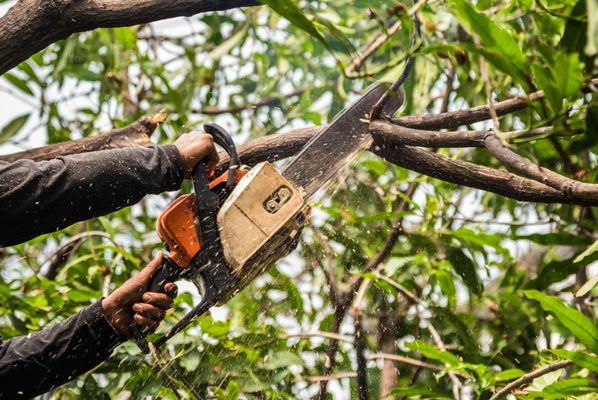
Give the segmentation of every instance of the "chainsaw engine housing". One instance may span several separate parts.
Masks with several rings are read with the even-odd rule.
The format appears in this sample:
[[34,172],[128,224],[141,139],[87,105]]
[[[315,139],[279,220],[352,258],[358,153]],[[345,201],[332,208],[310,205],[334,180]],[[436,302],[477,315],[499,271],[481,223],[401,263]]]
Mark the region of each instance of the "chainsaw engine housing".
[[263,257],[268,258],[269,253],[275,252],[278,247],[296,235],[305,221],[305,202],[300,192],[268,162],[263,162],[252,168],[240,181],[222,206],[218,214],[218,224],[220,231],[220,236],[225,258],[230,265],[234,274],[245,276],[244,268],[249,261],[264,253]]

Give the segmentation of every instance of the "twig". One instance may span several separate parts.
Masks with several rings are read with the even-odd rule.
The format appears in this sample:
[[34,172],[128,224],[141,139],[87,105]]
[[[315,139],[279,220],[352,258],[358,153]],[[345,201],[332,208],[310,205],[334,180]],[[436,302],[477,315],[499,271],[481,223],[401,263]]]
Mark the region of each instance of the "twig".
[[374,272],[375,277],[386,282],[395,288],[405,297],[412,302],[416,304],[421,304],[421,300],[417,296],[397,282],[388,277],[377,272]]
[[354,335],[355,339],[355,347],[357,366],[357,387],[359,400],[368,400],[368,390],[367,367],[367,360],[365,356],[366,349],[365,338],[365,333],[362,322],[362,313],[360,309],[354,309],[353,316],[355,331]]
[[[429,369],[443,372],[447,369],[439,365],[432,364],[419,360],[404,356],[394,354],[380,353],[375,353],[367,356],[367,360],[380,359],[384,359],[391,360],[414,366]],[[464,378],[470,378],[466,375],[458,372],[454,372],[458,375]]]
[[296,379],[299,381],[309,381],[315,383],[319,383],[326,382],[348,378],[353,378],[357,376],[357,372],[351,371],[349,372],[343,372],[332,375],[313,376],[307,377],[301,377],[301,376]]
[[[485,92],[487,97],[490,114],[492,116],[493,130],[496,135],[500,134],[498,116],[494,107],[494,103],[492,95],[492,89],[489,77],[488,68],[486,61],[483,55],[479,55],[480,70],[481,76],[484,83]],[[480,41],[478,37],[474,37],[474,41],[476,45],[480,46]]]
[[[448,371],[447,373],[452,383],[452,388],[453,396],[455,400],[460,400],[461,397],[460,392],[462,384],[453,371]],[[438,348],[442,350],[446,350],[446,348],[443,341],[439,334],[430,321],[426,320],[425,322],[426,326]]]
[[[436,148],[485,147],[485,139],[491,131],[455,131],[443,132],[432,130],[423,130],[406,127],[380,120],[370,122],[370,129],[374,138],[390,144]],[[531,138],[542,135],[550,134],[555,129],[551,126],[546,126],[528,130],[522,130],[509,132],[500,134],[506,138]]]
[[267,106],[282,106],[282,99],[287,99],[293,97],[300,96],[312,88],[300,88],[279,96],[267,97],[254,103],[248,103],[235,106],[232,106],[225,108],[210,107],[208,106],[197,109],[195,112],[201,114],[213,116],[223,114],[231,114],[238,113],[245,110],[255,109]]
[[516,389],[528,383],[532,382],[535,378],[539,377],[556,370],[567,367],[572,365],[572,361],[568,360],[563,360],[546,366],[539,369],[526,374],[512,382],[496,392],[489,400],[497,400],[502,398],[506,396]]
[[335,340],[341,342],[351,344],[355,343],[351,337],[344,336],[336,333],[330,332],[326,332],[318,331],[316,332],[307,332],[291,333],[283,335],[282,338],[286,339],[291,338],[302,338],[321,337]]
[[[486,105],[460,110],[433,115],[404,116],[391,119],[392,122],[398,125],[414,128],[418,128],[434,130],[439,129],[453,129],[492,118],[492,114],[489,105]],[[544,93],[541,91],[531,93],[525,97],[517,97],[502,101],[494,104],[494,109],[498,117],[528,108],[529,102],[544,100]]]
[[[379,36],[360,50],[358,55],[350,63],[345,70],[345,75],[349,77],[353,77],[353,72],[358,71],[368,58],[376,52],[382,45],[402,28],[402,21],[397,21],[388,29],[386,34]],[[412,17],[426,2],[426,0],[420,0],[407,11],[407,16]]]

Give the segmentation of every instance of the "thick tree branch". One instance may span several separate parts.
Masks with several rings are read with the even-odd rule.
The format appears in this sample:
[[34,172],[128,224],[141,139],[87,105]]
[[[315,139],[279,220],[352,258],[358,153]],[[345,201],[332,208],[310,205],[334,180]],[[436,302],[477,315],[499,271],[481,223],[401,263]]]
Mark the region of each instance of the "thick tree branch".
[[[432,115],[401,116],[392,120],[395,124],[407,127],[431,130],[448,129],[455,129],[461,126],[490,119],[492,118],[492,113],[489,105],[485,105],[472,108]],[[541,90],[530,94],[528,97],[517,97],[493,104],[498,117],[525,109],[529,106],[530,102],[544,100],[544,94]]]
[[486,136],[484,143],[489,152],[509,168],[514,170],[519,173],[558,190],[566,195],[582,201],[598,202],[598,184],[593,184],[581,182],[563,176],[553,171],[534,164],[506,147],[496,135],[491,134]]
[[47,160],[66,155],[116,148],[144,146],[152,145],[150,137],[158,125],[166,119],[166,113],[160,113],[152,117],[144,117],[130,125],[124,128],[115,130],[101,134],[87,137],[73,141],[53,144],[46,146],[4,156],[0,156],[0,161],[13,162],[19,159],[31,159],[37,161]]
[[422,174],[456,184],[495,193],[521,201],[547,203],[558,203],[594,206],[598,205],[598,201],[589,201],[575,199],[560,191],[536,181],[515,175],[508,172],[459,160],[450,159],[431,152],[408,146],[381,146],[373,152],[390,162]]
[[87,31],[103,27],[115,27],[132,26],[175,17],[188,16],[204,12],[225,10],[239,7],[260,5],[259,1],[253,0],[130,0],[125,1],[115,0],[19,0],[0,20],[0,75],[49,45],[74,33]]
[[[594,199],[575,198],[564,191],[556,189],[541,182],[515,175],[508,172],[445,157],[413,147],[399,145],[404,141],[414,144],[426,146],[435,145],[435,141],[440,145],[461,143],[479,145],[479,133],[468,132],[462,133],[450,133],[447,139],[436,133],[421,131],[407,131],[395,128],[384,122],[377,121],[373,123],[375,138],[371,151],[390,162],[410,170],[455,184],[492,192],[521,201],[574,204],[588,206],[598,206],[598,201]],[[239,151],[243,162],[250,165],[263,161],[274,161],[289,157],[297,153],[309,139],[327,125],[298,129],[252,140],[240,146]],[[45,148],[37,149],[27,152],[0,157],[0,161],[13,161],[20,158],[28,157],[36,159],[45,159],[78,152],[97,150],[104,148],[122,147],[112,138],[118,134],[114,131],[108,134],[84,139],[70,143],[57,145],[49,151]],[[472,116],[465,110],[434,115],[398,118],[394,121],[400,125],[425,129],[449,128],[490,118],[487,106],[471,109]],[[527,106],[527,100],[519,97],[495,104],[496,112],[502,115],[509,110],[520,109]],[[126,131],[130,129],[151,132],[155,127],[155,123],[148,125],[144,119],[123,130],[122,136],[127,136]],[[221,156],[220,170],[226,165],[227,157]],[[539,99],[543,96],[540,91],[529,96],[534,99]],[[142,145],[150,144],[148,139],[141,137]],[[128,141],[123,146],[137,145]],[[389,135],[379,133],[385,129]],[[416,140],[417,135],[421,137],[421,143]]]
[[[415,146],[437,148],[485,147],[485,139],[491,131],[455,131],[443,132],[431,130],[423,130],[405,127],[381,120],[373,121],[370,125],[370,129],[373,136],[388,143],[399,145]],[[550,133],[554,127],[548,126],[525,131],[519,131],[504,133],[510,137],[528,138]]]

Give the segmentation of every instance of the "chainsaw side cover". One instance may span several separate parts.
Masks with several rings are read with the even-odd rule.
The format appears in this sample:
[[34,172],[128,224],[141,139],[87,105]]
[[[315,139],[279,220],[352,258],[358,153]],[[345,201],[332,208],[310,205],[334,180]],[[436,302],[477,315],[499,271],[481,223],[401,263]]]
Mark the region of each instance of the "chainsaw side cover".
[[191,194],[181,196],[171,203],[163,212],[159,217],[156,226],[158,235],[169,251],[169,256],[176,264],[182,268],[186,268],[190,265],[191,259],[201,250],[201,244],[198,238],[195,225],[196,209],[195,196]]
[[225,258],[236,274],[240,274],[246,262],[259,252],[284,227],[298,224],[295,219],[305,206],[305,202],[300,192],[268,162],[263,162],[254,167],[241,180],[221,208],[218,215],[218,223],[220,230],[220,235]]

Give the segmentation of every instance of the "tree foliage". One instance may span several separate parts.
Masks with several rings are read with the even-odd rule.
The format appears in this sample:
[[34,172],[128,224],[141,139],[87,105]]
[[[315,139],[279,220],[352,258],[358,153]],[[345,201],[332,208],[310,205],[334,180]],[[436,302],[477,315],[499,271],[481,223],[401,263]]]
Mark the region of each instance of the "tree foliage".
[[[133,343],[122,344],[106,364],[42,398],[170,398],[200,396],[220,399],[251,398],[314,398],[327,378],[328,396],[363,397],[355,374],[367,378],[369,398],[391,392],[397,398],[453,398],[456,385],[463,398],[489,398],[498,389],[540,367],[567,359],[574,365],[526,383],[520,398],[596,398],[598,331],[595,321],[597,238],[596,209],[569,205],[524,203],[416,174],[365,153],[319,195],[299,248],[211,316],[205,316],[169,343],[166,368],[141,355]],[[51,144],[89,135],[108,127],[122,127],[145,115],[166,111],[169,117],[152,139],[163,144],[211,119],[229,128],[238,143],[288,128],[324,124],[376,79],[396,79],[410,53],[415,57],[415,68],[403,87],[406,99],[400,114],[413,115],[467,108],[494,101],[543,89],[547,100],[492,122],[474,125],[475,129],[493,129],[501,133],[553,125],[552,133],[505,139],[519,153],[542,166],[586,182],[598,183],[598,103],[589,79],[596,76],[596,4],[594,0],[479,0],[474,4],[464,0],[418,2],[343,0],[293,2],[266,0],[266,6],[199,15],[166,23],[97,30],[73,35],[53,45],[1,76],[2,86],[34,103],[30,113],[15,116],[0,128],[0,140],[6,143],[28,142],[30,134]],[[0,335],[5,339],[35,331],[62,320],[124,282],[162,247],[154,231],[155,219],[176,193],[146,197],[140,204],[1,251],[0,290]],[[502,165],[483,149],[439,149],[443,156],[498,168]],[[173,324],[198,299],[185,284],[165,325]],[[381,45],[357,68],[351,63],[380,37]],[[422,39],[412,42],[415,10],[423,25]],[[388,252],[376,261],[393,231],[398,233]],[[365,353],[357,350],[355,335],[364,335]],[[365,357],[365,369],[358,367],[360,357]],[[404,357],[389,362],[388,354]]]

